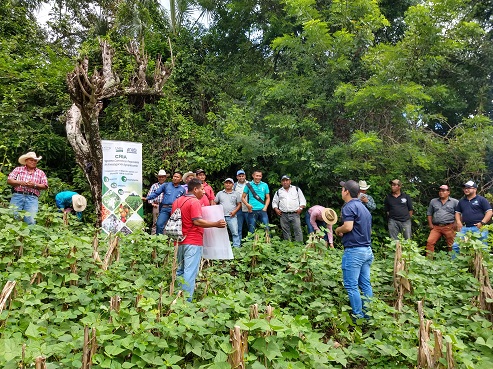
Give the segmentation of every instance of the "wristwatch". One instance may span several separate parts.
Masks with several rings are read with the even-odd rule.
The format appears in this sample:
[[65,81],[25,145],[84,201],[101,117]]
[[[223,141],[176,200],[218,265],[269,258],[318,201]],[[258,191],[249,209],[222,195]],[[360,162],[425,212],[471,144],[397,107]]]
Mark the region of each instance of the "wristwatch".
[[487,224],[488,223],[486,223],[482,221],[480,222],[483,226]]

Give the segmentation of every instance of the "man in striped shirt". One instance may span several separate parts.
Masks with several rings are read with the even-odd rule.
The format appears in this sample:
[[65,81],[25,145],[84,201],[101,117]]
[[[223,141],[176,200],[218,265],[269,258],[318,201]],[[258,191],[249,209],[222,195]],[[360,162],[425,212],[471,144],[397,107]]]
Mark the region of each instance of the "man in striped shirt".
[[37,163],[42,157],[37,157],[35,152],[29,152],[21,156],[18,161],[22,166],[16,168],[8,175],[7,183],[13,187],[13,194],[10,203],[16,210],[22,210],[30,213],[24,216],[24,220],[27,224],[31,225],[35,223],[35,217],[38,211],[38,199],[41,190],[46,190],[48,187],[47,177],[43,171],[37,168]]
[[[158,197],[152,200],[148,200],[148,203],[153,206],[152,213],[152,222],[151,235],[156,235],[156,223],[159,213],[159,204],[162,202],[164,194],[162,192]],[[155,191],[166,181],[167,175],[164,169],[160,169],[157,175],[158,182],[154,183],[151,187],[147,195],[148,197]]]

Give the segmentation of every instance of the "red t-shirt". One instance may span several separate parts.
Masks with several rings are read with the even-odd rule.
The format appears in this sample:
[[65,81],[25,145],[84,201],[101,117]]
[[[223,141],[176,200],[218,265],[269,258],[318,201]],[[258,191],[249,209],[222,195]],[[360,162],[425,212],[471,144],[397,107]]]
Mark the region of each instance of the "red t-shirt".
[[180,244],[188,244],[198,246],[203,246],[203,237],[204,229],[193,224],[193,220],[202,218],[201,205],[200,201],[193,195],[187,195],[180,197],[172,203],[172,214],[179,206],[181,210],[182,220],[182,232],[186,236],[183,242],[178,243]]
[[213,190],[211,186],[205,182],[203,183],[204,191],[204,196],[199,200],[202,206],[210,206],[210,201],[214,201],[215,197],[214,191]]

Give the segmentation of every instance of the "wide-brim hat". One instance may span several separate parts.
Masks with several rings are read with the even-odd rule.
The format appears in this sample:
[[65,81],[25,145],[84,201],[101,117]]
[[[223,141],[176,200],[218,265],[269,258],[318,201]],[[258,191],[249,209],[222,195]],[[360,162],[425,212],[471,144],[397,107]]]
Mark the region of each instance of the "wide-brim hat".
[[85,197],[77,194],[72,196],[72,204],[73,208],[76,212],[80,212],[84,211],[87,205],[87,201]]
[[191,177],[195,178],[196,176],[197,175],[193,172],[189,171],[187,172],[183,175],[182,180],[184,182],[186,182],[187,178],[191,176]]
[[33,159],[37,161],[38,161],[43,158],[41,157],[43,156],[37,157],[35,153],[36,152],[29,152],[19,157],[18,162],[23,165],[25,165],[27,159]]
[[360,190],[366,190],[370,188],[370,184],[369,186],[366,181],[362,180],[360,180],[358,184],[359,184]]
[[157,174],[157,176],[167,176],[167,172],[166,174],[165,170],[161,169]]
[[328,224],[332,225],[336,223],[337,223],[338,219],[337,213],[331,208],[324,208],[324,209],[321,214],[324,221]]

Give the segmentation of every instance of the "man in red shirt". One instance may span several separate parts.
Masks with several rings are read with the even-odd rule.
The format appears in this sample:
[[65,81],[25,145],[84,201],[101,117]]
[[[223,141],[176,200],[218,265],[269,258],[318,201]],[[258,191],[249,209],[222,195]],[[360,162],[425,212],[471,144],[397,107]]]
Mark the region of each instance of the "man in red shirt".
[[199,179],[193,178],[188,184],[188,194],[179,198],[173,203],[172,210],[172,214],[177,208],[181,208],[182,224],[182,231],[185,238],[182,242],[179,242],[177,257],[178,268],[176,273],[177,277],[182,276],[184,280],[181,289],[189,293],[188,301],[191,302],[195,286],[195,282],[201,260],[203,247],[203,228],[210,228],[215,227],[223,229],[226,225],[225,219],[213,222],[202,219],[202,206],[199,200],[204,197],[204,188],[202,183]]
[[213,190],[211,186],[205,181],[206,179],[206,174],[204,170],[202,169],[197,169],[195,173],[196,174],[196,178],[202,181],[204,191],[204,195],[200,201],[202,205],[202,206],[206,206],[215,205],[214,201],[215,197],[214,191]]
[[24,216],[24,220],[27,224],[31,225],[35,223],[35,217],[38,211],[38,198],[40,195],[40,191],[48,189],[48,183],[47,178],[44,172],[37,168],[37,163],[42,157],[37,157],[35,152],[29,152],[21,156],[18,161],[22,166],[15,168],[9,175],[6,183],[13,187],[13,193],[10,204],[17,210],[27,211],[29,214]]

